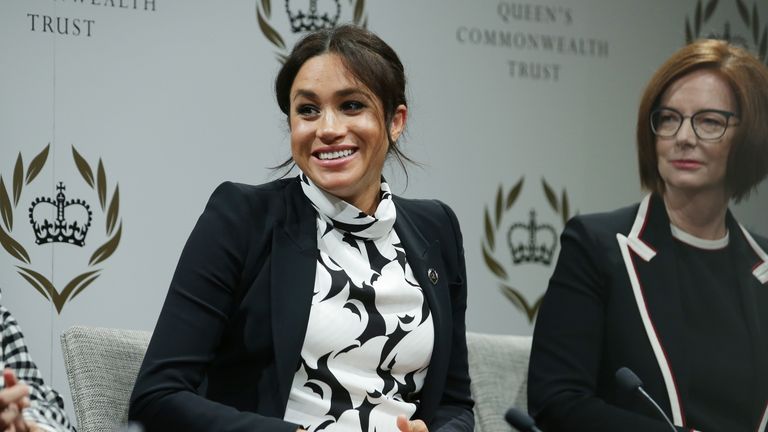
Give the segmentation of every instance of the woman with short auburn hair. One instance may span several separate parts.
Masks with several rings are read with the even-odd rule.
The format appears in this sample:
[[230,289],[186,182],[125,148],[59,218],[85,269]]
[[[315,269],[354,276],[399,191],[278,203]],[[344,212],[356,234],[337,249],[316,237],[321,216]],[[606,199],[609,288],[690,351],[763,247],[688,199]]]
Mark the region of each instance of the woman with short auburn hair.
[[[728,209],[730,201],[744,200],[765,177],[768,169],[768,69],[748,52],[723,41],[699,40],[679,50],[656,71],[642,97],[637,120],[637,143],[641,184],[651,192],[638,204],[611,212],[574,217],[562,233],[560,257],[541,306],[534,333],[528,381],[529,410],[546,431],[669,431],[672,423],[677,430],[766,432],[768,415],[768,240],[742,227]],[[627,368],[639,378],[646,393],[661,406],[659,411],[641,395],[622,368]]]

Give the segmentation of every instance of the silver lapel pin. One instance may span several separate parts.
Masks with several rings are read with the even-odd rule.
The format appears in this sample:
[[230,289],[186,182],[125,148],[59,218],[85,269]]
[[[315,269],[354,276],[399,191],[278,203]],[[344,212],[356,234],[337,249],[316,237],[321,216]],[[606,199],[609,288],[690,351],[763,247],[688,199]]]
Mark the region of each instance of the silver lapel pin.
[[434,286],[438,281],[439,277],[438,278],[438,273],[433,268],[429,268],[427,272],[428,277]]

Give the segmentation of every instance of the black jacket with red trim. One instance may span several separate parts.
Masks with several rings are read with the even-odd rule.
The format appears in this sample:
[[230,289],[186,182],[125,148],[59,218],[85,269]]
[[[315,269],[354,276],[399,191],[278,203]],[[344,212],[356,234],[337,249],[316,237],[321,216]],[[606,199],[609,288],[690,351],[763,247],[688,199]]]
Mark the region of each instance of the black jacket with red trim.
[[[536,323],[530,362],[528,389],[529,410],[545,431],[668,431],[669,427],[647,402],[618,388],[614,374],[620,367],[629,367],[641,378],[647,391],[681,430],[687,430],[683,406],[688,394],[688,373],[684,366],[688,361],[684,340],[682,306],[678,292],[676,263],[669,219],[660,196],[650,195],[641,203],[608,213],[580,216],[569,221],[561,237],[562,248]],[[728,213],[726,221],[737,257],[737,271],[749,333],[754,336],[755,365],[768,365],[768,253],[768,240],[749,233]],[[755,401],[754,430],[765,431],[768,418],[768,368],[761,369],[759,388],[763,390],[762,400]]]

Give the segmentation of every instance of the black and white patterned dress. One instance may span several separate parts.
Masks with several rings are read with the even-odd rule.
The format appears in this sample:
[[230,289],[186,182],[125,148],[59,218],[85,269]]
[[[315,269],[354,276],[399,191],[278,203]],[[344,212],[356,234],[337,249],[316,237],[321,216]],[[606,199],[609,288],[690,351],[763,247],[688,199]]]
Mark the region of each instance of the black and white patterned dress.
[[408,264],[403,247],[394,229],[396,211],[388,185],[382,180],[380,202],[374,216],[369,215],[318,188],[302,173],[299,177],[305,194],[318,212],[317,235],[319,254],[312,304],[299,367],[294,378],[284,419],[302,426],[310,431],[393,431],[397,415],[412,416],[419,404],[419,397],[433,350],[434,332],[431,314],[422,290],[416,281]]

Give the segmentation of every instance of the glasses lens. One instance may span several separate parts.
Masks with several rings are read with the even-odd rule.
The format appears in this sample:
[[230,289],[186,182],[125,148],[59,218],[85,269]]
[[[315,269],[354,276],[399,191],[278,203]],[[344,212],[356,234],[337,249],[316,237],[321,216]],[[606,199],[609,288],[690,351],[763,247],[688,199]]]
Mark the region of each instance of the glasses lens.
[[701,139],[715,139],[721,137],[724,133],[727,127],[728,119],[725,115],[715,112],[702,111],[694,115],[692,119],[695,132]]
[[664,137],[670,137],[676,134],[682,122],[682,117],[677,112],[665,109],[660,109],[652,112],[651,123],[653,131],[656,135]]

